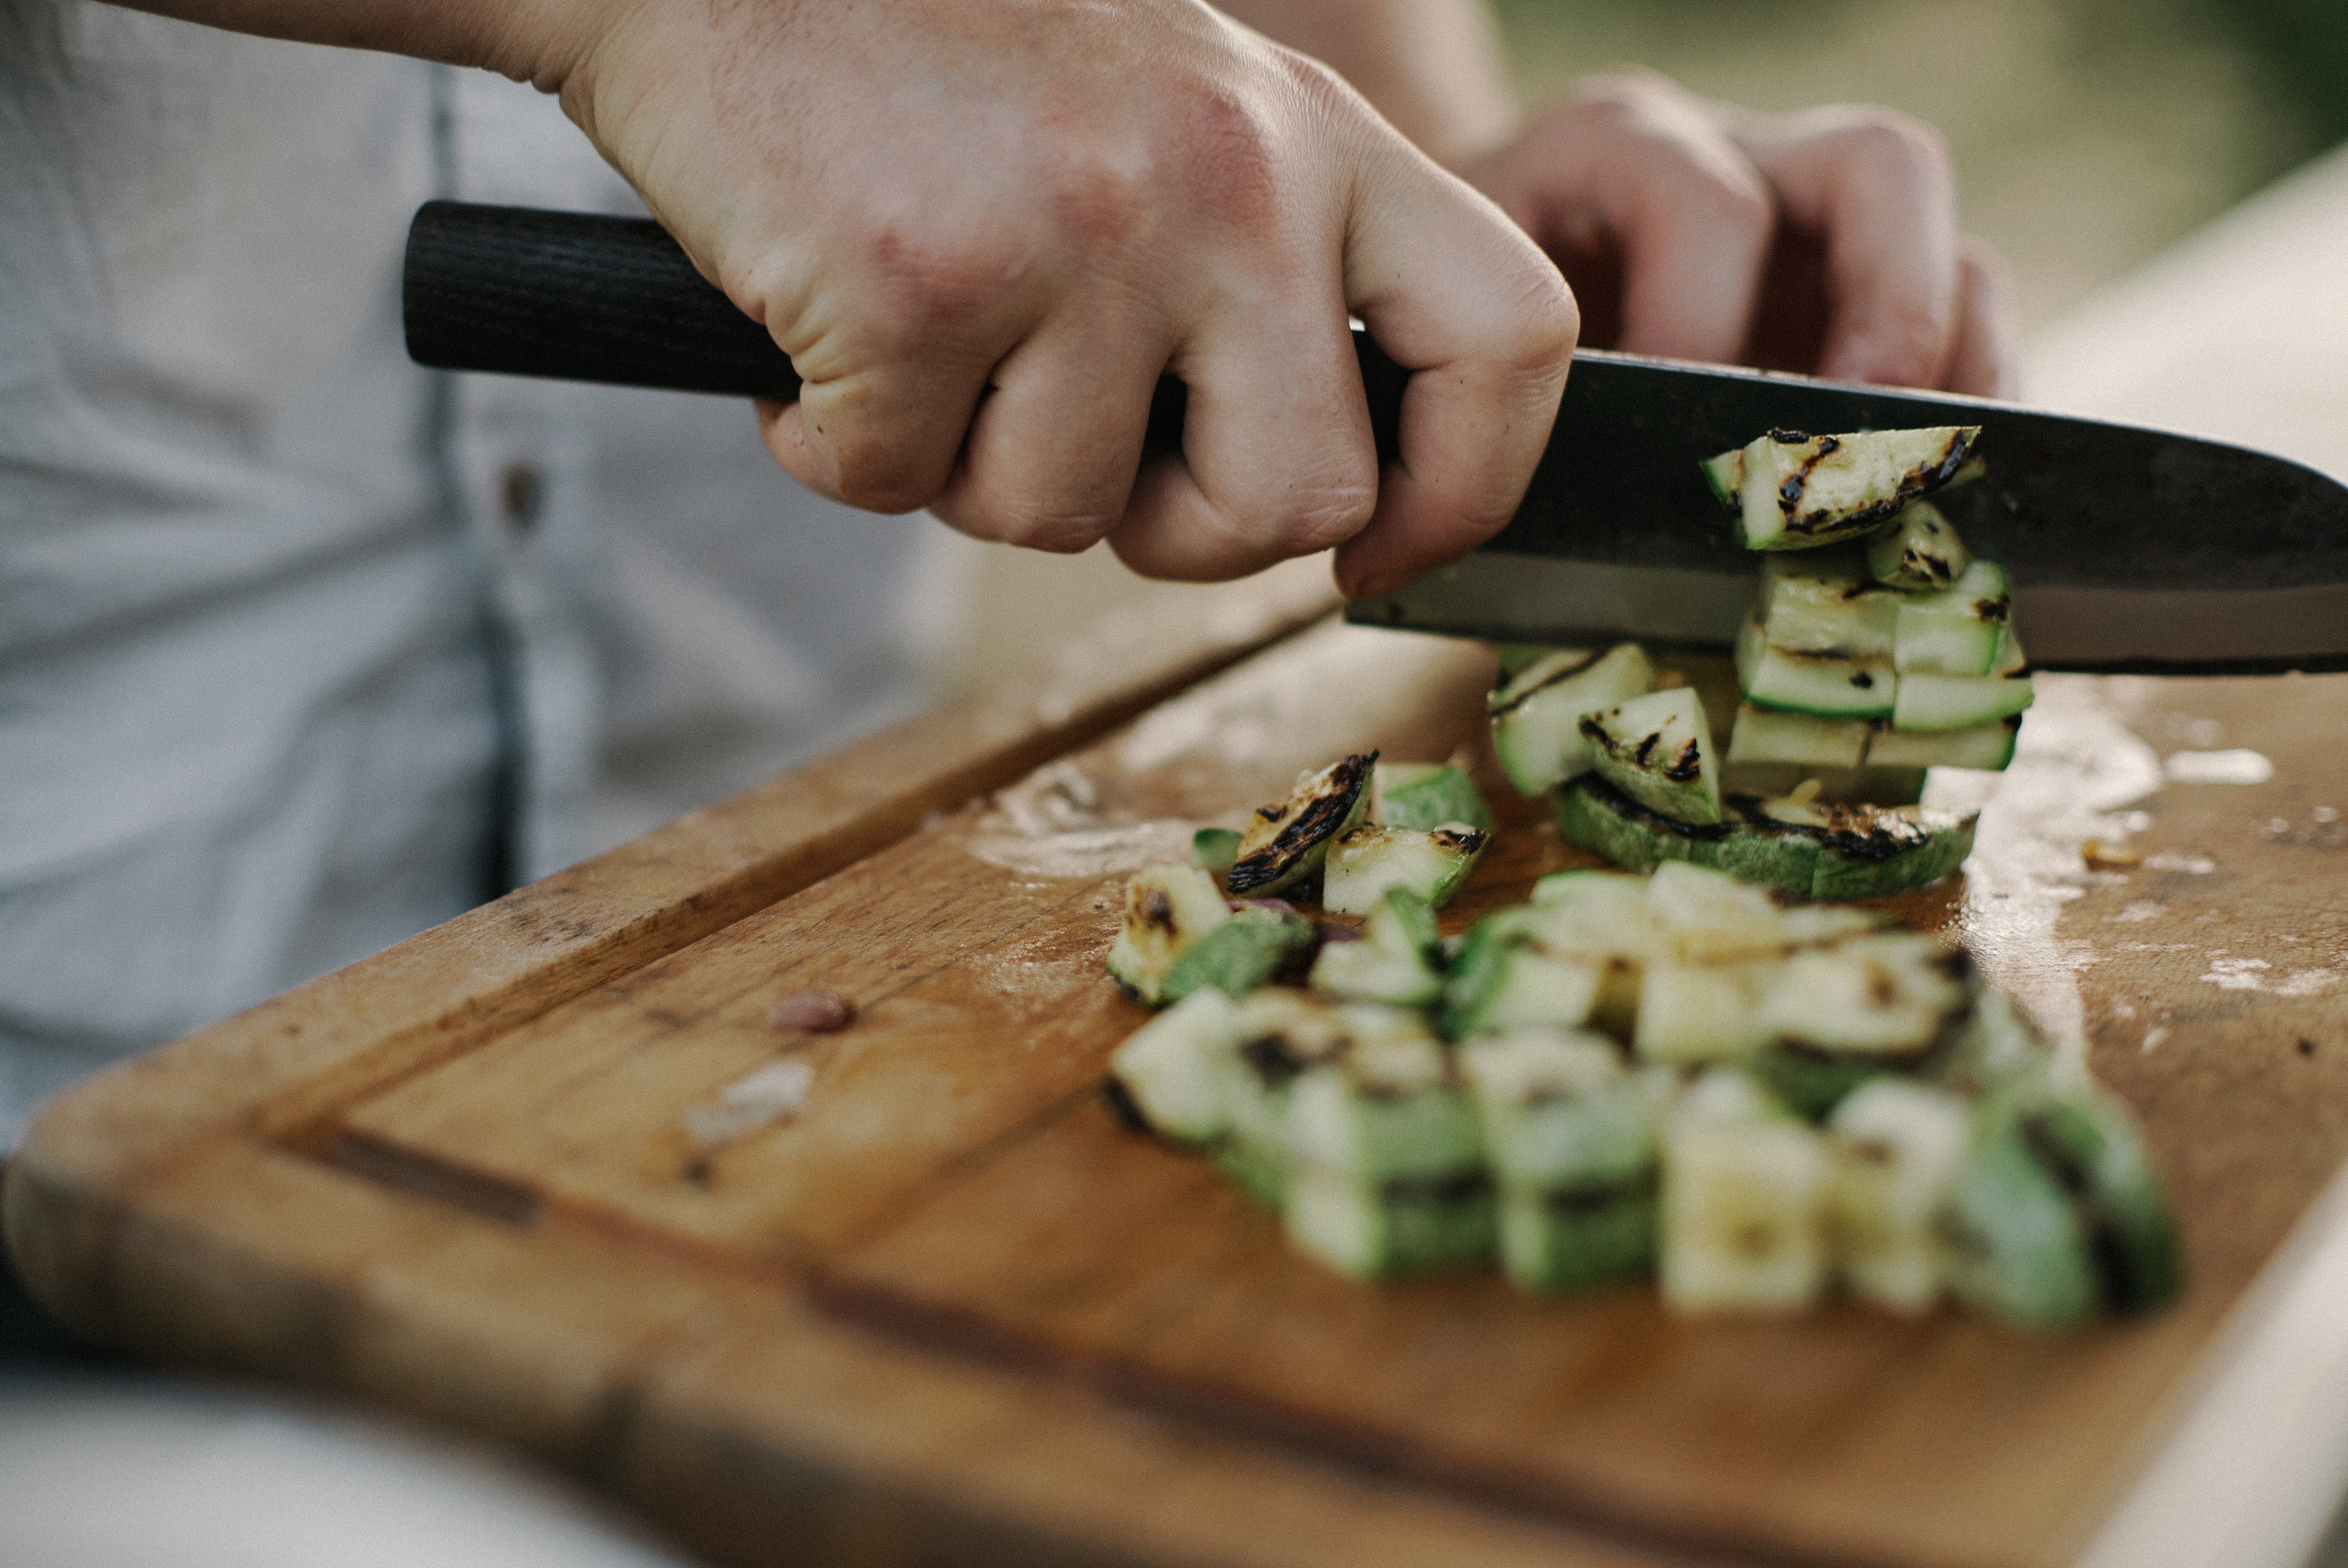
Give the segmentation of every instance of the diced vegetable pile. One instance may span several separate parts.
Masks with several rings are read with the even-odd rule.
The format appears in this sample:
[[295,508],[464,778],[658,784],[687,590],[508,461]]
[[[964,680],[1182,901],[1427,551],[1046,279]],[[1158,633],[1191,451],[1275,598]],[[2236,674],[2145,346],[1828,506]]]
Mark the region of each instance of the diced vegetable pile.
[[[1400,883],[1383,891],[1354,940],[1292,909],[1221,906],[1210,875],[1199,866],[1155,866],[1133,877],[1119,972],[1135,993],[1174,1003],[1114,1053],[1112,1094],[1140,1125],[1203,1154],[1282,1221],[1299,1251],[1365,1279],[1498,1264],[1524,1290],[1554,1293],[1655,1274],[1667,1305],[1684,1313],[1799,1310],[1836,1288],[1901,1314],[1926,1311],[1948,1294],[2005,1323],[2043,1329],[2161,1307],[2180,1284],[2177,1237],[2159,1181],[2127,1108],[2069,1071],[2018,1013],[1974,982],[1961,954],[1856,909],[1788,907],[1715,870],[1667,863],[1650,877],[1579,870],[1544,877],[1529,903],[1485,917],[1458,942],[1443,941],[1428,902]],[[1132,967],[1145,941],[1156,943],[1162,970]]]
[[[1307,775],[1241,831],[1201,829],[1190,863],[1137,872],[1107,968],[1130,996],[1163,1011],[1115,1051],[1109,1094],[1136,1124],[1202,1154],[1282,1220],[1300,1251],[1363,1279],[1497,1264],[1526,1291],[1560,1292],[1652,1275],[1681,1313],[1797,1311],[1837,1289],[1897,1313],[1921,1313],[1948,1296],[2007,1324],[2041,1330],[2159,1308],[2181,1288],[2179,1240],[2164,1191],[2132,1114],[1974,977],[1962,953],[1862,910],[1777,899],[1858,897],[1914,886],[1953,871],[1972,847],[1973,820],[1912,804],[1924,766],[2004,767],[2029,692],[2002,568],[1975,559],[1924,496],[1965,467],[1979,431],[1955,428],[1813,437],[1781,430],[1704,465],[1753,548],[1808,553],[1771,557],[1737,661],[1741,695],[1723,768],[1696,690],[1659,676],[1642,649],[1522,651],[1488,702],[1500,762],[1518,790],[1551,800],[1569,837],[1639,873],[1563,871],[1447,940],[1436,919],[1489,841],[1494,820],[1463,769],[1352,756]],[[1298,910],[1316,892],[1324,916],[1360,917],[1358,929]]]

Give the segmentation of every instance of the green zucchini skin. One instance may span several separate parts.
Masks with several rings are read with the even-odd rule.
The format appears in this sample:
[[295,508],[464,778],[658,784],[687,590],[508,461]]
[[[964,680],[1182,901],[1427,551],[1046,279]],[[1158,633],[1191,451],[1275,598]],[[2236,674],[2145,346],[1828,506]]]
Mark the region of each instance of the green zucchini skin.
[[1236,830],[1210,826],[1198,829],[1193,835],[1190,852],[1192,864],[1213,874],[1223,875],[1231,870],[1237,858],[1242,835]]
[[1353,1278],[1377,1279],[1475,1266],[1489,1262],[1497,1245],[1498,1220],[1494,1189],[1480,1169],[1443,1178],[1368,1183],[1313,1166],[1289,1173],[1285,1208],[1287,1235],[1299,1251]]
[[1371,820],[1375,825],[1426,831],[1457,825],[1489,833],[1495,825],[1491,812],[1466,770],[1452,764],[1392,764],[1381,763],[1375,769]]
[[1298,915],[1261,908],[1241,908],[1229,920],[1183,950],[1168,971],[1159,990],[1162,1001],[1179,1001],[1201,987],[1211,987],[1236,999],[1282,976],[1300,973],[1309,966],[1319,943],[1318,928],[1311,919]]
[[1667,860],[1681,860],[1719,870],[1792,896],[1834,900],[1880,897],[1937,881],[1960,866],[1972,852],[1976,818],[1910,808],[1882,812],[1865,807],[1819,807],[1820,825],[1807,825],[1773,819],[1752,797],[1726,796],[1721,823],[1708,827],[1684,824],[1653,812],[1595,778],[1583,777],[1559,793],[1556,819],[1569,840],[1631,871],[1647,872]]

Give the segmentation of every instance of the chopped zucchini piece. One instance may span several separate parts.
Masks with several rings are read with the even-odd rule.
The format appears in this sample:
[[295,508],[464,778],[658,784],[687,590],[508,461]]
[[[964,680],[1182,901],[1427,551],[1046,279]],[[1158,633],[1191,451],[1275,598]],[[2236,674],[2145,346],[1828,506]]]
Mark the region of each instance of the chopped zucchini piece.
[[1560,650],[1519,671],[1491,693],[1488,702],[1496,750],[1512,785],[1531,798],[1591,767],[1591,753],[1579,727],[1583,716],[1652,690],[1653,671],[1643,649],[1627,642],[1601,654],[1587,651]]
[[1864,760],[1869,737],[1869,723],[1865,720],[1827,718],[1761,708],[1748,702],[1740,705],[1735,717],[1725,760],[1731,765],[1747,763],[1787,763],[1809,767],[1858,767]]
[[1209,987],[1194,992],[1126,1039],[1110,1056],[1110,1074],[1130,1105],[1153,1131],[1178,1142],[1209,1143],[1221,1137],[1228,1126],[1223,1091],[1231,1071],[1230,1058],[1241,1042],[1242,1021],[1238,1006],[1220,991]]
[[2011,764],[2021,723],[2019,713],[1996,722],[1963,729],[1931,732],[1900,732],[1887,726],[1874,729],[1868,738],[1867,758],[1870,764],[1912,768],[1947,766],[2000,772]]
[[1744,449],[1737,448],[1701,461],[1700,467],[1714,496],[1722,505],[1733,508],[1739,506],[1744,472]]
[[1429,829],[1457,825],[1489,832],[1495,825],[1488,808],[1465,769],[1450,764],[1394,764],[1380,763],[1374,771],[1374,795],[1369,820],[1381,826]]
[[[1749,833],[1757,835],[1794,834],[1813,839],[1818,846],[1807,896],[1818,898],[1858,898],[1879,897],[1937,881],[1960,867],[1972,852],[1978,815],[1921,805],[1886,807],[1772,800],[1738,805],[1738,817]],[[1715,864],[1744,876],[1725,850]]]
[[1268,896],[1309,883],[1320,871],[1331,843],[1365,816],[1369,802],[1369,784],[1376,753],[1349,756],[1316,773],[1303,774],[1287,801],[1261,808],[1244,835],[1227,884],[1231,893]]
[[1777,954],[1785,948],[1786,914],[1766,892],[1722,871],[1693,864],[1659,866],[1649,883],[1646,901],[1652,925],[1670,956],[1693,963],[1727,962]]
[[1803,548],[1863,534],[1893,518],[1908,503],[1941,487],[1962,466],[1980,434],[1978,425],[1815,436],[1776,429],[1745,447],[1739,500],[1744,544],[1750,549]]
[[1990,672],[1996,676],[2012,676],[2027,670],[2028,663],[2010,620],[2002,630],[1997,651]]
[[1590,748],[1593,769],[1606,782],[1660,814],[1700,826],[1721,822],[1718,784],[1702,702],[1694,687],[1683,687],[1643,695],[1583,717],[1579,727]]
[[1880,1059],[1828,1053],[1799,1041],[1777,1040],[1754,1053],[1741,1066],[1797,1114],[1814,1123],[1824,1120],[1851,1093],[1884,1074],[1888,1065]]
[[1903,596],[1875,583],[1860,551],[1839,548],[1770,557],[1766,559],[1761,593],[1756,610],[1766,645],[1792,652],[1826,654],[1850,659],[1878,659],[1893,654],[1894,629]]
[[1828,1054],[1872,1059],[1913,1058],[1928,1050],[1971,1000],[1967,962],[1961,952],[1919,932],[1888,931],[1849,938],[1830,948],[1797,952],[1775,971],[1756,1009],[1756,1023],[1773,1039],[1798,1043]]
[[2086,1225],[2054,1174],[2032,1153],[2013,1106],[1994,1101],[1975,1109],[1972,1138],[1942,1213],[1940,1228],[1950,1283],[1967,1306],[2014,1327],[2043,1331],[2073,1327],[2095,1316],[2103,1298]]
[[1456,824],[1429,830],[1358,825],[1340,835],[1329,848],[1323,869],[1322,906],[1332,914],[1368,915],[1390,888],[1405,888],[1433,907],[1441,907],[1461,885],[1491,836],[1490,832]]
[[1642,1061],[1683,1065],[1737,1061],[1751,1055],[1772,1038],[1756,1008],[1776,966],[1772,962],[1703,963],[1650,961],[1643,969],[1632,1047]]
[[2053,1061],[2053,1049],[2029,1020],[2002,994],[1985,989],[1975,998],[1972,1010],[1952,1041],[1951,1049],[1934,1063],[1932,1077],[1957,1092],[1978,1097],[2016,1082],[2044,1074]]
[[1210,826],[1198,829],[1193,835],[1190,852],[1192,864],[1213,874],[1227,874],[1237,859],[1242,835],[1236,830]]
[[1979,677],[1989,675],[1997,656],[2001,636],[2011,616],[2011,581],[2005,569],[1992,561],[1974,561],[1951,587],[1937,591],[1898,595],[1891,651],[1895,669],[1903,676],[1911,673]]
[[1643,1087],[1623,1070],[1610,1040],[1585,1031],[1528,1030],[1474,1041],[1460,1052],[1483,1125],[1488,1160],[1499,1188],[1499,1241],[1503,1267],[1520,1288],[1546,1291],[1590,1286],[1643,1272],[1652,1265],[1656,1235],[1658,1141],[1656,1107]]
[[1356,1009],[1342,1009],[1298,992],[1269,988],[1252,992],[1239,1003],[1241,1044],[1226,1060],[1223,1096],[1229,1143],[1238,1146],[1252,1169],[1272,1173],[1286,1169],[1286,1108],[1294,1081],[1312,1068],[1340,1060],[1354,1047],[1357,1029],[1365,1021]]
[[1828,1225],[1838,1271],[1855,1295],[1892,1311],[1910,1315],[1931,1308],[1943,1291],[1944,1275],[1937,1221],[1970,1142],[1970,1118],[1965,1102],[1945,1091],[1897,1079],[1879,1078],[1850,1094],[1835,1110],[1827,1134],[1835,1166],[1828,1201]]
[[1300,1166],[1288,1174],[1285,1200],[1286,1232],[1296,1249],[1351,1278],[1372,1279],[1482,1265],[1493,1255],[1497,1228],[1496,1204],[1489,1177],[1480,1169],[1441,1177],[1373,1184],[1314,1166]]
[[1950,588],[1972,563],[1972,555],[1952,527],[1932,504],[1919,500],[1905,506],[1891,525],[1867,540],[1866,554],[1871,575],[1881,583],[1903,592],[1920,592]]
[[1476,1112],[1454,1079],[1444,1048],[1429,1035],[1398,1035],[1359,1043],[1342,1061],[1307,1071],[1295,1081],[1288,1104],[1287,1147],[1290,1159],[1378,1185],[1393,1180],[1442,1176],[1481,1168],[1483,1147]]
[[1539,946],[1535,933],[1510,910],[1480,921],[1456,958],[1447,980],[1441,1011],[1444,1033],[1453,1039],[1533,1025],[1574,1028],[1588,1020],[1597,1001],[1603,976],[1602,966],[1588,959],[1551,954]]
[[2140,1316],[2171,1303],[2183,1288],[2182,1255],[2174,1216],[2133,1116],[2117,1100],[2096,1089],[2086,1088],[2037,1097],[2019,1110],[2022,1135],[2034,1155],[2073,1197],[2086,1227],[2106,1307],[2121,1316]]
[[1124,922],[1106,960],[1108,972],[1130,994],[1150,1006],[1160,1004],[1165,979],[1182,951],[1231,919],[1231,910],[1210,874],[1197,866],[1165,864],[1142,867],[1128,881]]
[[1313,988],[1344,997],[1399,1006],[1426,1006],[1438,1001],[1443,990],[1441,938],[1429,906],[1408,889],[1389,888],[1366,918],[1364,941],[1324,941],[1310,975]]
[[[1718,1069],[1691,1090],[1666,1122],[1663,1162],[1660,1274],[1663,1300],[1683,1314],[1794,1311],[1817,1301],[1828,1274],[1823,1211],[1832,1166],[1818,1134],[1781,1111],[1743,1075]],[[1745,1087],[1715,1084],[1722,1078],[1739,1080]]]
[[1711,868],[1797,897],[1838,899],[1879,897],[1934,882],[1957,868],[1971,852],[1976,818],[1939,808],[1847,806],[1732,797],[1725,803],[1722,825],[1697,827],[1662,816],[1596,779],[1583,777],[1560,791],[1556,809],[1560,825],[1567,839],[1629,870],[1644,872],[1675,861]]
[[1828,718],[1866,718],[1890,714],[1894,710],[1897,676],[1890,655],[1859,658],[1785,651],[1768,646],[1757,620],[1748,619],[1740,633],[1736,652],[1737,683],[1748,704]]
[[2029,676],[1964,677],[1916,673],[1900,677],[1897,702],[1891,716],[1894,731],[1933,733],[1977,728],[2023,712],[2033,703],[2034,694]]
[[1161,985],[1161,999],[1177,1001],[1203,988],[1214,988],[1235,999],[1310,963],[1320,936],[1313,920],[1292,913],[1257,907],[1242,907],[1228,921],[1183,950],[1169,969]]

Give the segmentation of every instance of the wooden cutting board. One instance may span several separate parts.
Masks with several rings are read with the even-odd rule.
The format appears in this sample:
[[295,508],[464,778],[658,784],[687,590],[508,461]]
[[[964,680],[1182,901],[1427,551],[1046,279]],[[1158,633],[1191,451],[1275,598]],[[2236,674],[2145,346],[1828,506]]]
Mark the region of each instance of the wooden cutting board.
[[[1096,1097],[1106,1052],[1143,1018],[1099,972],[1127,868],[1283,792],[1296,772],[1355,749],[1416,761],[1479,745],[1488,651],[1325,623],[1323,589],[1294,572],[1232,592],[1215,623],[1120,627],[994,698],[924,719],[530,888],[104,1077],[48,1109],[9,1168],[7,1239],[36,1293],[89,1333],[166,1361],[279,1374],[466,1426],[568,1464],[717,1559],[740,1563],[1871,1563],[1919,1568],[2024,1568],[2075,1554],[2157,1442],[2241,1294],[2348,1153],[2348,677],[2200,682],[2045,678],[2020,762],[1987,800],[1979,853],[1964,877],[1887,903],[1903,920],[1952,934],[2140,1110],[2181,1207],[2192,1285],[2157,1320],[2034,1339],[1942,1313],[1914,1323],[1840,1306],[1800,1322],[1677,1322],[1643,1287],[1537,1303],[1485,1276],[1367,1288],[1322,1274],[1200,1163],[1117,1129]],[[1450,919],[1455,927],[1581,856],[1519,808]],[[804,986],[857,998],[856,1024],[828,1037],[777,1034],[768,1006]],[[781,1061],[812,1071],[798,1112],[759,1126],[731,1111]],[[2127,841],[2137,862],[2097,871],[2078,852],[2082,838]]]

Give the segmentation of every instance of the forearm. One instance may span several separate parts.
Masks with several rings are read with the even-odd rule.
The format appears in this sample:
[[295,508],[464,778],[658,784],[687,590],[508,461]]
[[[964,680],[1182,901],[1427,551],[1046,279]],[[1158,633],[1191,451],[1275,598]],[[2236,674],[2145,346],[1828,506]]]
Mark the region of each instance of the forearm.
[[1350,81],[1394,126],[1437,160],[1454,166],[1491,149],[1510,136],[1519,121],[1515,96],[1505,71],[1498,37],[1485,0],[1222,0],[1221,10],[1285,46],[1320,60]]
[[342,0],[324,5],[311,0],[113,0],[130,8],[236,32],[309,43],[390,52],[463,66],[485,67],[551,87],[569,65],[563,37],[584,31],[572,26],[589,7],[590,0]]

